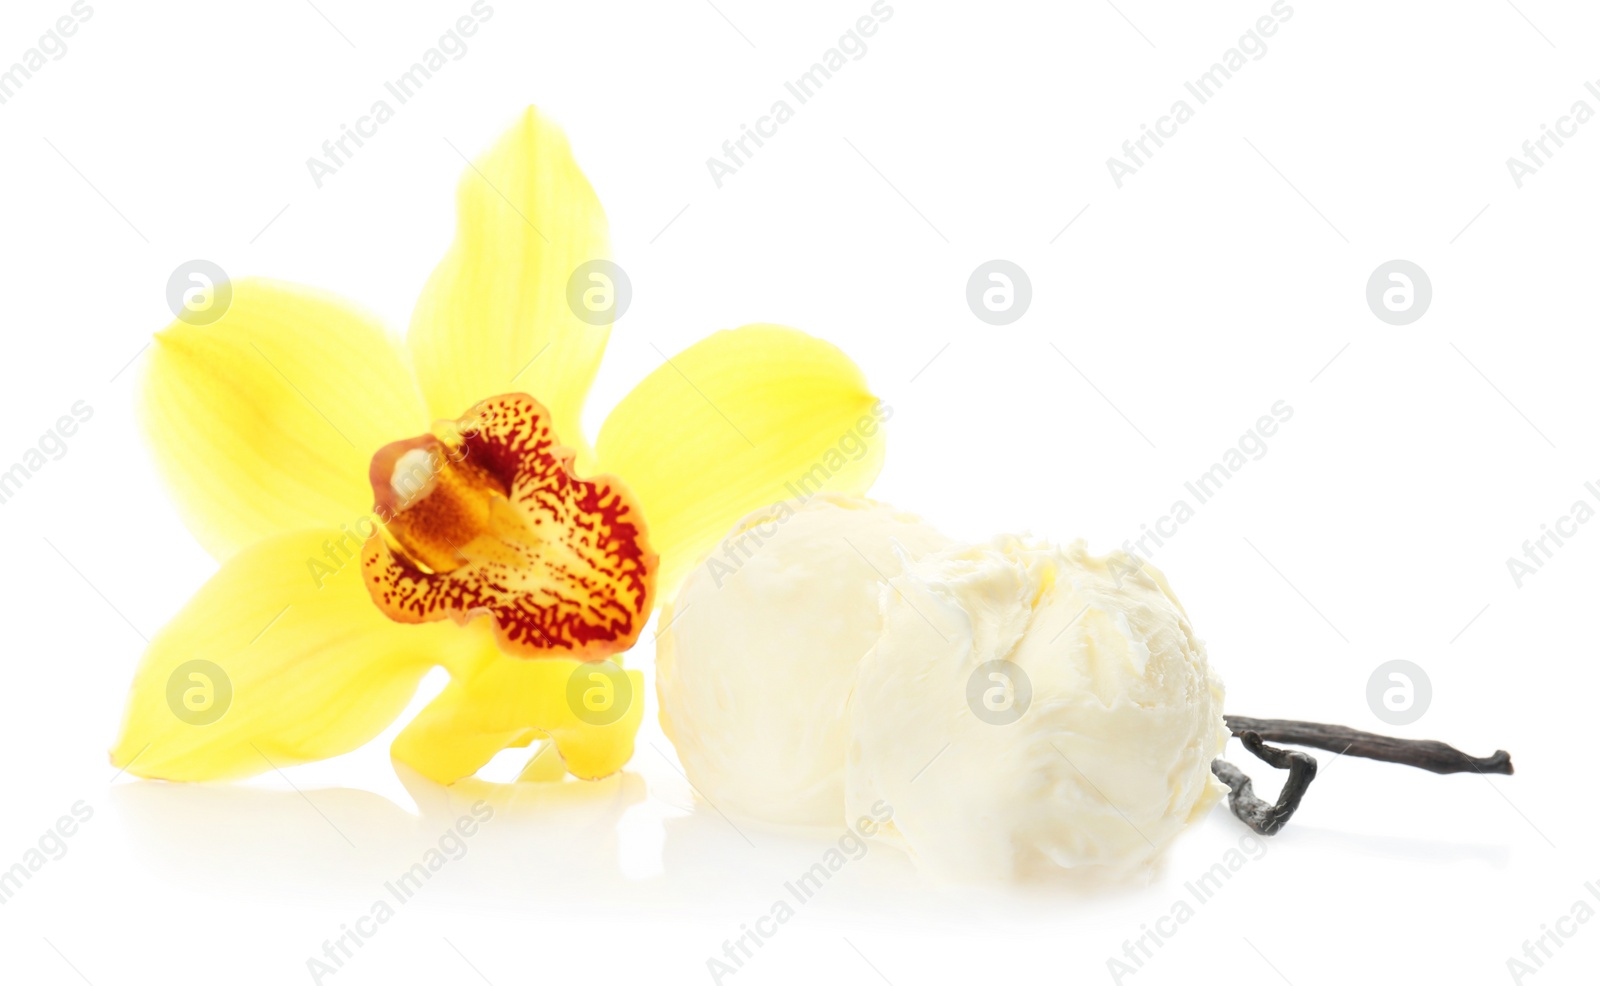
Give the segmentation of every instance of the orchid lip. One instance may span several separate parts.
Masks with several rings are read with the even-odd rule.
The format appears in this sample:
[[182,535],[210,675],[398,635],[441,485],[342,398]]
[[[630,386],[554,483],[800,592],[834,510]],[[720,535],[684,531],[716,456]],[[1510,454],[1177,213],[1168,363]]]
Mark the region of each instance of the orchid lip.
[[363,549],[363,570],[370,597],[387,616],[400,622],[428,622],[449,617],[461,623],[488,614],[503,649],[523,657],[571,657],[599,661],[632,645],[651,611],[657,556],[650,549],[641,512],[630,490],[614,477],[579,478],[572,470],[573,452],[558,443],[545,408],[528,395],[508,394],[482,402],[457,422],[441,422],[432,433],[388,444],[375,453],[368,471],[381,530]]

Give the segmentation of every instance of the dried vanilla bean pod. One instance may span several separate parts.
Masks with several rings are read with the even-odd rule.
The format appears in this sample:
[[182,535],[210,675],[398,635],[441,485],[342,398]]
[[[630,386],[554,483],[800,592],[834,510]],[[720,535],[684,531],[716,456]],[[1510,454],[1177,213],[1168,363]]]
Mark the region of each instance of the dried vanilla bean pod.
[[1229,803],[1232,813],[1257,833],[1270,836],[1280,831],[1297,809],[1316,773],[1317,762],[1307,754],[1267,746],[1267,740],[1411,766],[1442,774],[1466,772],[1513,774],[1510,753],[1499,749],[1490,757],[1475,758],[1439,741],[1394,738],[1335,725],[1289,720],[1262,720],[1239,716],[1225,716],[1226,725],[1249,751],[1272,766],[1291,771],[1276,804],[1269,805],[1254,794],[1252,780],[1233,764],[1219,758],[1212,762],[1212,772],[1230,788]]
[[1472,771],[1487,773],[1513,774],[1510,753],[1499,749],[1489,757],[1472,757],[1444,743],[1430,740],[1410,740],[1384,736],[1341,726],[1293,720],[1259,719],[1228,715],[1224,719],[1233,736],[1242,736],[1250,731],[1271,742],[1322,749],[1330,752],[1407,765],[1442,774]]
[[1317,770],[1317,761],[1308,754],[1267,746],[1260,735],[1252,731],[1244,731],[1239,737],[1246,749],[1270,765],[1290,772],[1276,804],[1268,804],[1254,794],[1251,779],[1235,766],[1219,758],[1212,762],[1212,772],[1230,788],[1229,805],[1234,815],[1259,834],[1270,836],[1280,831],[1296,811]]

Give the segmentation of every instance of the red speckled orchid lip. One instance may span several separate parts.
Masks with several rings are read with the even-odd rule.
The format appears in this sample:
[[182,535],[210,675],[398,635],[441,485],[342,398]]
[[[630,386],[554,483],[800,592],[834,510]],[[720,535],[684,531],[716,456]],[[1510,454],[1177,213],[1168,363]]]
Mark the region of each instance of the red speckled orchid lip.
[[365,543],[362,555],[363,576],[373,601],[389,618],[402,623],[432,622],[449,617],[463,624],[481,614],[492,618],[500,648],[519,658],[565,657],[598,662],[633,645],[651,611],[658,557],[649,547],[644,517],[631,491],[614,476],[580,479],[572,470],[573,451],[559,444],[545,406],[525,394],[506,394],[481,402],[457,422],[444,422],[431,434],[391,443],[374,454],[370,470],[377,514],[384,528]]

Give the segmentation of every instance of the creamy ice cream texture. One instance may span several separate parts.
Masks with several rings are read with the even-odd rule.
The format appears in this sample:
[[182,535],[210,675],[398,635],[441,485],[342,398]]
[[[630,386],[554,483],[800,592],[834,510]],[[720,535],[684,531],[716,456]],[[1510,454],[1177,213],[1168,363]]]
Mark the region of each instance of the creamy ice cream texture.
[[879,836],[897,842],[934,873],[959,880],[1016,878],[1085,867],[1128,869],[1150,861],[1221,795],[1208,767],[1223,747],[1222,689],[1182,608],[1159,572],[1120,553],[1092,558],[1080,542],[1066,548],[1010,536],[979,545],[958,545],[916,518],[870,501],[825,495],[752,513],[693,573],[663,618],[656,666],[662,721],[691,781],[718,809],[777,822],[838,826],[881,799],[894,814]]
[[883,799],[895,808],[888,831],[931,870],[959,880],[1019,877],[1078,867],[1132,868],[1154,859],[1187,825],[1214,804],[1222,791],[1209,769],[1228,736],[1222,717],[1223,691],[1186,616],[1160,573],[1121,554],[1092,558],[1080,542],[1064,549],[1042,542],[1002,536],[990,544],[958,547],[923,559],[883,589],[881,635],[859,665],[851,708],[851,746],[847,769],[847,809]]
[[844,825],[849,700],[859,661],[880,635],[879,591],[884,579],[901,573],[902,559],[949,547],[953,542],[917,518],[872,501],[821,493],[803,502],[789,501],[751,513],[688,575],[674,601],[661,612],[655,673],[662,724],[691,783],[718,809],[782,824]]

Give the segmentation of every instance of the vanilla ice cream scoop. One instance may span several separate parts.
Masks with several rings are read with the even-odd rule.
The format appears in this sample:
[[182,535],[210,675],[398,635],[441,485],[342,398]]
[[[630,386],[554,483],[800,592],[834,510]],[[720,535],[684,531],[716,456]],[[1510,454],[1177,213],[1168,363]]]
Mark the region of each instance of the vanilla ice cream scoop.
[[1190,823],[1211,807],[1223,792],[1209,769],[1228,738],[1222,715],[1223,688],[1162,574],[1120,552],[1096,559],[1078,542],[1067,548],[1004,536],[988,544],[950,548],[913,563],[884,588],[882,632],[859,666],[851,707],[851,739],[847,771],[847,813],[852,817],[880,799],[892,807],[892,820],[880,834],[901,844],[937,875],[963,880],[1021,878],[1085,866],[1127,871],[1153,859]]
[[789,501],[751,513],[687,577],[675,600],[661,612],[655,669],[661,722],[692,784],[718,809],[788,825],[844,825],[848,703],[860,659],[880,636],[879,592],[884,580],[902,573],[903,561],[949,547],[953,542],[915,517],[874,501],[823,493],[801,502]]

